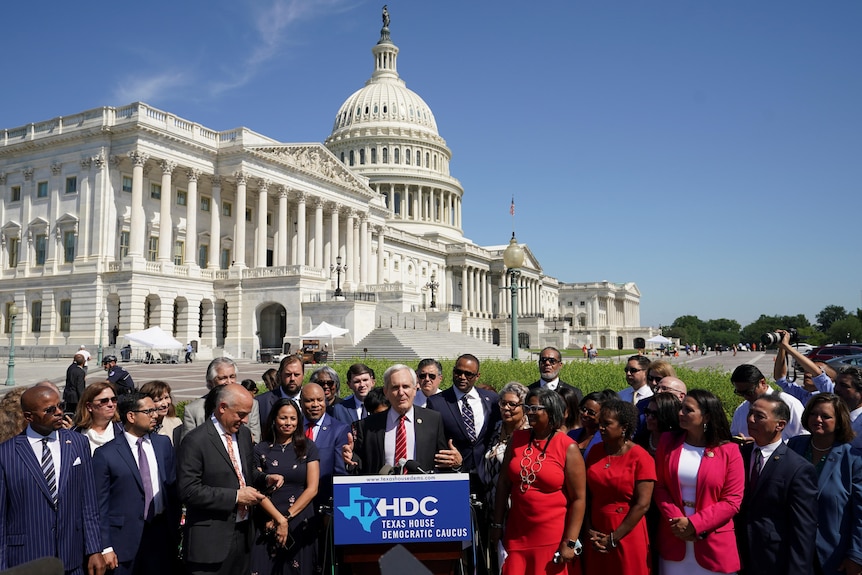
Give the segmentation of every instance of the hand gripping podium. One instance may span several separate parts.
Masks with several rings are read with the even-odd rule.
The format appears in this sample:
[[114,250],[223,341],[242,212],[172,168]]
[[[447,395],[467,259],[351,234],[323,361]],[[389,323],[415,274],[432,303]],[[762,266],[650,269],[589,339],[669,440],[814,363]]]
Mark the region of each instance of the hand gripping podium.
[[346,477],[335,477],[333,499],[334,543],[340,550],[343,564],[349,565],[354,575],[380,575],[379,558],[394,546],[400,543],[434,574],[453,574],[455,562],[461,558],[462,542],[471,540],[472,536],[469,485],[469,475],[460,473],[420,475],[381,475]]

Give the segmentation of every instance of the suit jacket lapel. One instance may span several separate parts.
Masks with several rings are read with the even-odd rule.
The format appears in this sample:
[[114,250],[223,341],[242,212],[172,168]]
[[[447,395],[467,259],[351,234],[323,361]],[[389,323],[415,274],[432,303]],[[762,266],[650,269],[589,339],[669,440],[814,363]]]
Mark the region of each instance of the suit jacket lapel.
[[[41,468],[41,462],[36,459],[35,454],[25,433],[23,433],[15,437],[16,449],[24,464],[24,467],[33,475],[36,482],[40,489],[50,502],[52,497],[47,485],[47,482]],[[55,474],[59,471],[55,469]]]
[[772,454],[762,468],[757,484],[752,495],[756,495],[766,483],[780,463],[780,459],[784,456],[787,449],[786,444],[781,443]]
[[231,470],[234,470],[233,465],[227,452],[225,444],[223,443],[215,426],[211,421],[206,421],[204,425],[207,425],[207,432],[211,442],[214,446],[216,450],[222,457]]
[[468,439],[469,435],[461,412],[458,399],[453,387],[443,393],[449,393],[447,400],[447,404],[451,412],[452,417],[456,423],[464,439]]
[[843,456],[843,450],[847,448],[847,444],[843,445],[837,451],[834,447],[830,452],[819,475],[818,482],[818,497],[821,491],[829,482],[830,476],[837,468]]
[[115,438],[117,451],[120,457],[128,466],[139,488],[143,491],[142,479],[140,473],[140,469],[134,458],[131,448],[126,440],[125,436]]

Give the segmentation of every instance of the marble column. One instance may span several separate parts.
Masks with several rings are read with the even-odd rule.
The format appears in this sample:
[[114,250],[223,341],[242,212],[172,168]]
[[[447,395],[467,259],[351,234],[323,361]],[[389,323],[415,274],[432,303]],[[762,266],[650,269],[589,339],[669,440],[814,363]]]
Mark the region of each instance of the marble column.
[[385,261],[386,257],[385,250],[385,226],[376,226],[375,229],[377,232],[377,278],[376,283],[381,287],[385,281]]
[[200,170],[189,168],[186,171],[188,182],[186,213],[186,228],[184,264],[191,267],[198,267],[197,241],[197,230],[198,194],[198,181],[201,174]]
[[467,267],[463,266],[461,269],[461,278],[460,282],[461,286],[461,302],[462,312],[465,313],[468,311],[468,296],[468,282]]
[[352,290],[354,288],[353,279],[353,270],[359,263],[355,260],[354,243],[354,236],[355,212],[352,210],[347,210],[346,215],[345,242],[345,254],[343,264],[348,266],[345,276],[345,282],[350,282]]
[[330,212],[330,235],[329,250],[327,254],[328,260],[324,262],[324,266],[325,270],[329,270],[331,266],[336,264],[336,259],[339,254],[340,231],[339,226],[339,216],[340,204],[333,202],[328,205]]
[[173,240],[173,230],[171,210],[172,204],[172,173],[178,163],[167,160],[159,160],[159,165],[162,171],[161,184],[160,209],[159,222],[159,238],[158,261],[163,263],[172,262]]
[[282,185],[278,187],[278,201],[277,244],[276,248],[277,256],[277,266],[283,267],[288,265],[288,188]]
[[233,220],[234,220],[233,263],[236,267],[242,268],[246,267],[245,255],[246,247],[246,225],[245,216],[247,202],[246,198],[248,175],[243,172],[239,171],[234,174],[237,183],[236,198],[236,202]]
[[353,235],[353,247],[354,251],[353,255],[354,265],[352,269],[352,273],[349,272],[352,278],[353,285],[355,290],[360,281],[360,268],[363,264],[362,260],[362,243],[360,239],[360,226],[359,215],[354,221],[352,233]]
[[133,164],[132,179],[131,218],[128,256],[135,258],[143,257],[144,253],[145,231],[145,216],[143,204],[143,187],[144,167],[149,157],[147,154],[136,151],[131,151],[129,156]]
[[210,209],[210,241],[207,265],[208,269],[218,269],[220,265],[221,239],[220,219],[221,213],[221,177],[214,174],[211,178],[211,193],[212,195]]
[[323,249],[324,245],[323,214],[324,201],[320,198],[313,199],[314,211],[314,257],[313,266],[319,268],[323,268]]
[[258,194],[258,209],[256,227],[256,249],[255,266],[261,268],[267,266],[267,249],[268,245],[267,222],[268,200],[268,189],[271,184],[268,180],[261,179],[259,183]]
[[370,235],[368,227],[368,219],[367,214],[363,214],[360,219],[360,228],[359,232],[360,246],[360,283],[363,289],[368,284],[368,280],[370,264]]
[[307,238],[306,233],[306,208],[307,194],[303,192],[297,192],[297,227],[296,256],[296,265],[305,266],[306,264]]

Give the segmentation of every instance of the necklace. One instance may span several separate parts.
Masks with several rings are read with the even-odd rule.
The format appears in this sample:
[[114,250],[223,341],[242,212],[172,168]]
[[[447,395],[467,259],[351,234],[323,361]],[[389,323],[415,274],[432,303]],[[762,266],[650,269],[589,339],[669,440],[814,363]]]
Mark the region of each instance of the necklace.
[[[520,462],[520,474],[521,482],[520,489],[522,493],[526,493],[535,481],[538,473],[541,471],[543,463],[546,457],[546,451],[551,440],[556,432],[556,430],[552,431],[545,442],[544,446],[540,448],[540,452],[534,461],[532,458],[534,451],[534,445],[536,442],[533,431],[531,429],[530,439]],[[539,447],[537,443],[535,447]]]
[[657,445],[654,444],[652,432],[648,437],[648,445],[651,452],[653,452],[657,451]]
[[812,449],[821,452],[826,452],[831,450],[832,449],[832,445],[827,446],[829,447],[824,448],[820,448],[816,446],[812,437],[811,441],[810,439],[810,444]]
[[606,469],[611,466],[611,457],[620,457],[624,452],[626,445],[625,441],[622,446],[613,454],[607,452],[607,461],[604,467]]
[[278,444],[281,448],[282,453],[284,453],[286,449],[286,447],[292,443],[292,440],[288,439],[286,442],[279,444]]

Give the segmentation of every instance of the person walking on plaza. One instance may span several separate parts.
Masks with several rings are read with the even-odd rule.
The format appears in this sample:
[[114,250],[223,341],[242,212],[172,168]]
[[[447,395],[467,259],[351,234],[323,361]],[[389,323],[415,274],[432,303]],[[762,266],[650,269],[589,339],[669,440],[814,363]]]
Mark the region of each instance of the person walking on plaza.
[[9,569],[42,557],[53,556],[62,560],[66,575],[102,575],[105,571],[91,454],[86,438],[79,434],[62,428],[63,410],[59,394],[48,386],[35,386],[25,391],[21,397],[21,407],[28,424],[24,432],[0,444],[0,560],[0,570]]
[[93,456],[94,474],[99,505],[102,545],[108,568],[113,570],[113,575],[152,574],[169,574],[177,545],[180,509],[176,491],[176,474],[173,446],[168,438],[154,433],[157,409],[152,399],[143,393],[134,392],[121,397],[118,408],[124,431],[111,441],[98,448]]
[[73,358],[73,362],[67,367],[65,385],[63,395],[63,400],[68,411],[74,412],[84,392],[86,374],[83,368],[84,357],[81,353],[76,353]]
[[189,363],[193,362],[192,357],[194,350],[194,349],[192,345],[190,341],[186,346],[185,350],[185,354],[184,363]]

